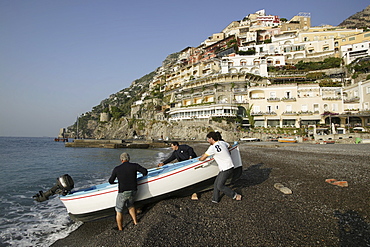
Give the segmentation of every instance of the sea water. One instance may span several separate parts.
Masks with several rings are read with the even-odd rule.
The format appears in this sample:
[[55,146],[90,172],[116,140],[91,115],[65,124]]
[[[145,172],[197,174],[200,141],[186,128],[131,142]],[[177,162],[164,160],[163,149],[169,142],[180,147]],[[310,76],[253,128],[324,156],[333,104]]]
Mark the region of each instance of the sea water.
[[0,246],[49,246],[57,240],[65,237],[79,227],[81,223],[72,221],[69,217],[67,211],[57,196],[51,196],[47,202],[35,202],[32,197],[41,190],[45,192],[55,185],[61,175],[68,174],[73,178],[76,190],[93,185],[107,182],[113,168],[120,163],[119,156],[123,151],[130,154],[132,162],[138,163],[147,168],[154,167],[173,151],[169,148],[155,149],[113,149],[91,148],[66,148],[62,142],[54,142],[53,138],[0,137]]

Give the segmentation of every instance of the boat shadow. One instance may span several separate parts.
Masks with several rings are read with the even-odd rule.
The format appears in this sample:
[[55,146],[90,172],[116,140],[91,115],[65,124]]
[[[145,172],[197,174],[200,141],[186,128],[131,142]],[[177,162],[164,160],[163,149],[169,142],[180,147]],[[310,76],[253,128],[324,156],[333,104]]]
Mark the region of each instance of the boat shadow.
[[272,170],[272,168],[265,168],[263,167],[264,163],[259,163],[254,165],[253,165],[244,170],[243,171],[241,176],[240,177],[233,185],[234,188],[244,188],[254,186],[262,183],[268,179]]

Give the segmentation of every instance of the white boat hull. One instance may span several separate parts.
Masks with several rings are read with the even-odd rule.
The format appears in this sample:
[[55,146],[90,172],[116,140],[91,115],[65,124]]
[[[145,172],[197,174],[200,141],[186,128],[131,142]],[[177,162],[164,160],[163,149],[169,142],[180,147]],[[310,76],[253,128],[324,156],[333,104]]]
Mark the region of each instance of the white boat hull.
[[[144,177],[138,175],[138,190],[135,203],[138,205],[142,205],[174,195],[180,195],[184,196],[198,191],[207,187],[212,184],[219,171],[217,163],[211,158],[201,162],[197,158],[167,165],[157,168],[148,169],[148,175]],[[119,185],[115,184],[104,183],[96,186],[74,192],[65,196],[59,196],[71,217],[75,220],[88,221],[113,214]],[[235,146],[230,149],[235,168],[242,165],[238,146]]]

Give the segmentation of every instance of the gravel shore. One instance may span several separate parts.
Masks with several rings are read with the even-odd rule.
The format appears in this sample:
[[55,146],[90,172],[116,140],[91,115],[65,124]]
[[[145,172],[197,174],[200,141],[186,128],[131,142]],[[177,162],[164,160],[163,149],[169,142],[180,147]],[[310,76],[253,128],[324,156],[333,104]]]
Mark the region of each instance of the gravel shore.
[[[233,188],[244,196],[242,201],[236,201],[224,196],[218,204],[211,203],[212,191],[200,193],[198,201],[193,201],[188,197],[167,199],[146,207],[138,216],[139,224],[134,227],[129,216],[125,215],[124,231],[120,232],[112,229],[116,226],[114,217],[92,222],[85,223],[67,237],[56,242],[52,246],[208,246],[370,246],[370,144],[334,144],[321,145],[317,144],[243,143],[240,147],[244,170],[241,178]],[[330,178],[348,181],[348,187],[341,187],[324,182]],[[281,183],[292,190],[293,194],[287,195],[274,188],[274,183]],[[207,144],[194,144],[193,146],[198,155],[202,154],[208,146]]]

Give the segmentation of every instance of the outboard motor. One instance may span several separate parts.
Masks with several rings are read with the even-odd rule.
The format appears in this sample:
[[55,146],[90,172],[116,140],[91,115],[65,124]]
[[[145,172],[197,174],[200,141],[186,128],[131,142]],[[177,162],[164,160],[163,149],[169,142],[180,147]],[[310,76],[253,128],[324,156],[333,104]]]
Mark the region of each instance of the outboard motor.
[[50,196],[56,194],[67,195],[74,187],[74,182],[72,178],[72,177],[67,174],[60,176],[57,180],[57,182],[52,188],[45,192],[41,191],[37,194],[32,197],[36,200],[36,201],[41,202],[48,200]]

